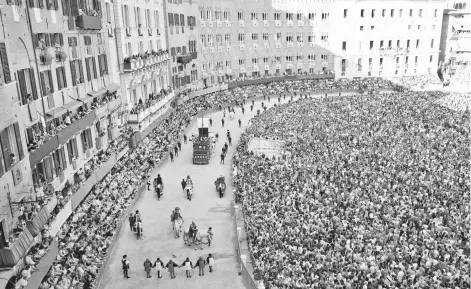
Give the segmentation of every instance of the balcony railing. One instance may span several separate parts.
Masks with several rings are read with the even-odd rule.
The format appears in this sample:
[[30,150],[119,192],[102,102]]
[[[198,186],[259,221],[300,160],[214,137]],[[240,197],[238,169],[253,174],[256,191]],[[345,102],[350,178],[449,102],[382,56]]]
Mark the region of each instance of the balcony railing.
[[33,166],[35,165],[48,155],[59,147],[59,142],[58,137],[57,135],[52,137],[40,145],[37,149],[30,153],[29,157],[30,161],[30,165]]
[[177,63],[186,64],[187,64],[193,60],[191,59],[193,59],[191,54],[190,53],[186,53],[188,54],[181,55],[177,57]]
[[163,61],[165,61],[169,59],[169,55],[167,51],[165,51],[160,54],[150,54],[139,56],[135,56],[131,58],[129,57],[124,60],[123,67],[125,72],[128,72],[133,71],[157,64],[158,64]]
[[76,26],[79,28],[84,29],[101,30],[102,28],[102,21],[101,17],[97,16],[82,15],[78,15],[76,19]]

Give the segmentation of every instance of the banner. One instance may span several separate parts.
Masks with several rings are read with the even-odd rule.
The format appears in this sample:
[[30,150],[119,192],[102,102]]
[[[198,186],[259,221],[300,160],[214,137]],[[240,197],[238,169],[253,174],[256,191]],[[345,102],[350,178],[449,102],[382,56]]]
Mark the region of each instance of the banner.
[[59,213],[51,224],[51,225],[50,233],[53,238],[55,236],[61,227],[72,213],[72,202],[69,200],[62,210]]

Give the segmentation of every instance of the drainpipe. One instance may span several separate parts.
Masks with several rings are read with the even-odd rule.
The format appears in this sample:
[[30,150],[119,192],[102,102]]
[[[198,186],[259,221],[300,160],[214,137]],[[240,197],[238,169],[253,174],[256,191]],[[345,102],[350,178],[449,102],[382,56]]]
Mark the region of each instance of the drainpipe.
[[[35,64],[38,75],[38,78],[40,86],[39,86],[41,93],[41,101],[43,113],[46,132],[49,133],[49,129],[46,123],[46,113],[43,94],[41,90],[43,83],[41,83],[41,78],[39,74],[40,73],[37,56],[36,53],[35,49],[33,46],[33,51]],[[34,46],[33,31],[31,21],[30,12],[30,8],[28,4],[29,3],[26,3],[26,7],[27,13],[26,12],[27,18],[28,26],[30,33],[31,40]]]

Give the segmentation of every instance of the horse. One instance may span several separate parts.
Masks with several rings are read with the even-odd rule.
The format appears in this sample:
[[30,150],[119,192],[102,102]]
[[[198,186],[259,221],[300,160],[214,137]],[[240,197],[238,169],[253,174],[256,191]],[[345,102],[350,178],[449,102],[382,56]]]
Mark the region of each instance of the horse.
[[182,218],[177,218],[179,219],[174,220],[173,225],[173,230],[175,233],[175,238],[179,238],[183,231],[183,224],[184,222]]
[[187,195],[188,200],[190,200],[190,202],[192,197],[193,191],[193,186],[191,185],[187,185],[185,189],[185,191]]
[[202,244],[209,244],[209,236],[208,234],[200,233],[199,230],[196,230],[194,237],[190,237],[190,230],[186,231],[186,229],[183,234],[183,238],[185,245],[190,246],[193,244],[195,245],[195,250],[199,249],[198,248],[202,250]]

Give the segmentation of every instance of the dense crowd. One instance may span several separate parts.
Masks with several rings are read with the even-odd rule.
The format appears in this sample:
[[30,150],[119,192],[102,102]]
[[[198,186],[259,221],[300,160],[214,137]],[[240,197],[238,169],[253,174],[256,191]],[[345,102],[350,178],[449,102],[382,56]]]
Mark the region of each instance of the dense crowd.
[[[251,125],[241,137],[235,158],[237,170],[233,184],[242,203],[256,275],[270,288],[469,288],[469,221],[469,110],[452,111],[437,104],[436,100],[445,98],[444,92],[408,92],[363,96],[324,98],[320,101],[308,99],[273,108],[253,119]],[[285,140],[285,150],[281,159],[269,159],[245,150],[251,137]]]
[[190,122],[200,109],[205,110],[223,105],[232,105],[236,102],[241,102],[249,98],[272,94],[277,95],[292,93],[306,93],[310,91],[318,92],[323,91],[390,88],[394,85],[390,81],[378,79],[366,79],[350,81],[311,80],[278,82],[241,87],[211,94],[192,99],[177,107],[169,113],[165,120],[141,142],[137,148],[128,152],[101,182],[97,183],[81,205],[66,222],[58,234],[59,253],[56,261],[47,274],[42,283],[40,288],[45,289],[53,288],[57,289],[68,288],[89,288],[97,276],[103,263],[107,259],[108,248],[113,241],[116,229],[125,212],[134,199],[141,185],[151,171],[163,157],[170,147],[174,147],[175,143],[181,139],[182,131]]

